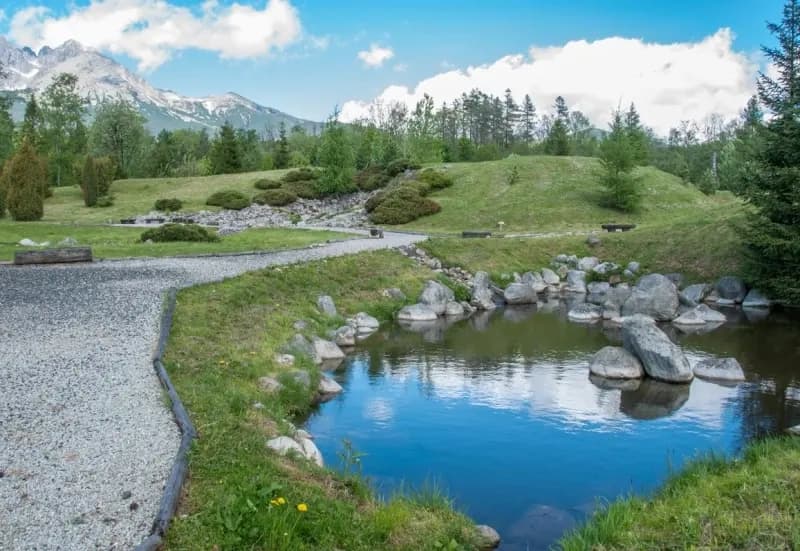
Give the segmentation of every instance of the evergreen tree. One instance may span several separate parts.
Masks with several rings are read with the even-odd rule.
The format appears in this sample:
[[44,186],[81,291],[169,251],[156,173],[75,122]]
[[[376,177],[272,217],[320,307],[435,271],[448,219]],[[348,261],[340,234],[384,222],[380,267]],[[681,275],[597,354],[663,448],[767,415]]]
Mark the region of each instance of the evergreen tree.
[[284,169],[288,167],[290,155],[289,145],[286,133],[285,123],[281,120],[279,127],[279,137],[273,161],[275,169]]
[[800,303],[800,172],[800,3],[796,0],[789,0],[784,4],[782,22],[768,24],[768,30],[778,38],[778,48],[764,47],[763,51],[775,67],[776,75],[774,79],[764,74],[759,75],[758,88],[760,100],[774,115],[763,131],[763,146],[757,157],[755,168],[746,179],[743,194],[747,201],[756,208],[744,233],[748,254],[747,268],[752,282],[775,298],[794,303]]
[[4,163],[13,154],[14,124],[10,113],[11,103],[9,98],[4,96],[0,96],[0,170]]
[[213,141],[209,157],[211,168],[213,174],[230,174],[240,172],[242,167],[241,155],[236,134],[232,126],[226,121],[223,125],[216,139]]
[[161,130],[158,135],[150,153],[150,166],[149,171],[152,176],[169,176],[176,167],[176,146],[172,133],[166,130]]
[[354,172],[354,161],[351,148],[348,142],[344,126],[338,120],[338,110],[336,110],[327,123],[323,132],[320,150],[320,164],[324,169],[321,176],[316,182],[319,191],[325,194],[345,193],[354,190],[353,176]]
[[23,141],[26,139],[39,150],[42,148],[42,138],[43,116],[37,101],[35,94],[32,94],[30,100],[27,102],[23,120],[20,130],[20,137]]
[[96,205],[99,194],[98,189],[98,173],[93,156],[88,155],[85,160],[82,172],[81,183],[81,187],[85,205],[88,207],[92,207]]
[[631,148],[633,152],[636,164],[641,165],[647,164],[648,152],[648,136],[641,123],[639,114],[633,102],[630,106],[625,116],[625,130]]
[[44,124],[43,141],[52,168],[51,172],[55,186],[71,182],[72,170],[76,157],[82,153],[86,142],[86,134],[82,119],[85,113],[85,102],[77,93],[77,76],[67,73],[62,73],[54,78],[45,90],[42,97],[42,112]]
[[600,161],[603,168],[601,183],[607,188],[607,200],[610,207],[625,211],[632,211],[637,209],[641,202],[641,193],[637,180],[632,173],[636,163],[634,151],[621,113],[618,109],[613,115],[609,133],[600,145]]
[[563,96],[558,96],[555,103],[556,115],[545,142],[545,150],[548,154],[562,156],[570,155],[569,122],[569,111]]
[[513,97],[511,90],[507,88],[505,91],[503,126],[504,138],[504,147],[509,148],[513,145],[514,139],[514,132],[518,122],[520,119],[520,109]]
[[96,109],[95,118],[91,128],[89,141],[92,155],[101,156],[109,156],[114,160],[117,172],[116,177],[125,178],[137,170],[138,164],[141,160],[145,140],[146,132],[144,125],[146,120],[132,104],[123,99],[103,101]]
[[33,221],[40,220],[43,215],[43,196],[42,191],[44,184],[41,180],[44,175],[41,162],[33,146],[24,140],[16,152],[6,164],[3,171],[1,188],[5,190],[7,207],[14,221]]
[[526,94],[523,101],[521,118],[522,126],[522,138],[526,144],[530,144],[534,137],[535,127],[536,111],[530,95]]

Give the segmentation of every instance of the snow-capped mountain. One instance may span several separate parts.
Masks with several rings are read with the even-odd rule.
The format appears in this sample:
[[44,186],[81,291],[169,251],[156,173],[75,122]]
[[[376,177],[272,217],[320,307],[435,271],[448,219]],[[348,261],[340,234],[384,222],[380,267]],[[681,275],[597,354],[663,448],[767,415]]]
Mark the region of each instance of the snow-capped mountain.
[[41,93],[56,75],[67,72],[78,76],[79,93],[88,99],[90,110],[105,98],[123,98],[136,105],[148,121],[148,126],[154,133],[162,129],[195,128],[207,128],[212,131],[222,125],[226,120],[236,127],[255,129],[260,132],[269,129],[276,132],[281,121],[289,128],[299,124],[311,132],[319,132],[320,124],[297,118],[272,108],[263,106],[234,93],[198,98],[187,97],[171,91],[156,88],[111,58],[71,40],[55,48],[44,47],[37,53],[29,48],[16,48],[0,35],[0,62],[8,76],[0,84],[0,90],[14,95],[19,102],[14,111],[18,117],[21,113],[22,103],[31,92]]

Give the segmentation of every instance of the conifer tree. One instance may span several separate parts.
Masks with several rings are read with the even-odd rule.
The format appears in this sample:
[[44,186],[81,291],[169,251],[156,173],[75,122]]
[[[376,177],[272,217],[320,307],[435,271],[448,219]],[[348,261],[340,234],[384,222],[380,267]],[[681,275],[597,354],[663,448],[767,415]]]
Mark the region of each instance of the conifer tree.
[[11,216],[16,221],[33,221],[40,220],[43,215],[43,199],[42,191],[44,184],[41,180],[44,176],[42,169],[42,164],[33,146],[28,141],[23,141],[17,151],[7,162],[3,169],[2,182],[0,186],[5,191],[6,205]]
[[637,209],[641,202],[641,193],[637,180],[632,173],[636,163],[634,150],[621,112],[617,110],[613,115],[609,133],[600,145],[600,161],[603,168],[601,182],[607,189],[607,199],[610,207],[629,212]]
[[534,137],[536,113],[535,107],[529,94],[526,94],[523,101],[521,118],[522,128],[522,138],[526,144],[530,144]]
[[636,163],[638,165],[643,165],[647,164],[648,152],[648,137],[641,123],[639,114],[633,102],[630,106],[625,116],[625,132]]
[[545,143],[545,151],[551,155],[565,156],[570,154],[569,125],[569,111],[563,96],[558,96],[555,101],[556,115]]
[[242,168],[242,163],[239,145],[234,129],[227,120],[221,128],[219,134],[212,144],[211,150],[209,154],[212,171],[215,174],[228,174],[240,172]]
[[99,193],[98,192],[98,173],[93,156],[87,156],[82,170],[81,187],[85,205],[88,207],[92,207],[96,205]]
[[279,137],[274,157],[274,167],[277,169],[284,169],[288,167],[290,156],[289,145],[286,133],[285,123],[281,120],[279,127]]
[[338,110],[336,110],[327,123],[322,135],[322,141],[320,149],[319,160],[324,169],[322,174],[316,183],[319,191],[325,194],[345,193],[353,190],[354,161],[351,148],[344,127],[338,120]]

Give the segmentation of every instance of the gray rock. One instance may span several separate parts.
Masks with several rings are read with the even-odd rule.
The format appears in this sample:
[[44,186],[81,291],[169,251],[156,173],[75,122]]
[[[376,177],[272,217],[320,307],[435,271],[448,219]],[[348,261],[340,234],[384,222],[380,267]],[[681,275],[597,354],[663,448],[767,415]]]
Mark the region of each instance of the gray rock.
[[585,281],[586,272],[581,270],[569,270],[567,274],[567,282],[566,291],[574,293],[586,293],[587,289]]
[[314,442],[309,438],[296,438],[302,450],[302,455],[308,460],[313,462],[320,467],[324,466],[323,456]]
[[585,303],[577,305],[570,309],[567,315],[570,321],[586,323],[592,323],[598,321],[602,318],[602,310],[596,305]]
[[614,272],[619,270],[620,266],[612,262],[603,262],[599,264],[592,268],[592,271],[600,275],[606,275]]
[[621,317],[621,313],[619,307],[615,302],[611,301],[607,301],[603,304],[602,315],[602,319],[607,320],[613,320]]
[[260,389],[268,393],[276,392],[283,388],[283,385],[273,377],[266,376],[259,378],[258,382]]
[[617,379],[637,379],[644,376],[644,371],[641,363],[638,358],[623,348],[611,346],[606,346],[596,353],[592,358],[590,365],[590,373],[602,377]]
[[395,300],[402,301],[406,299],[406,296],[401,289],[397,288],[391,288],[383,290],[382,295],[385,297]]
[[738,361],[734,358],[710,358],[699,361],[694,367],[694,373],[698,378],[732,382],[745,381],[744,373]]
[[556,264],[563,264],[565,265],[569,263],[569,259],[568,255],[564,254],[560,254],[555,257],[554,256],[553,263]]
[[36,247],[40,246],[39,243],[27,238],[23,238],[17,243],[19,246],[28,247]]
[[318,361],[334,360],[345,358],[345,354],[335,343],[315,336],[312,340],[312,344]]
[[606,298],[611,288],[610,284],[606,282],[592,282],[587,285],[588,296],[587,302],[601,306],[606,302]]
[[532,304],[537,302],[537,293],[533,287],[526,283],[521,282],[519,283],[511,283],[504,291],[504,298],[507,303],[512,305],[519,304]]
[[742,308],[769,308],[771,304],[770,300],[757,289],[751,289],[745,297],[742,303]]
[[445,316],[453,317],[457,317],[465,315],[464,307],[459,302],[451,301],[446,304]]
[[724,323],[727,321],[727,317],[724,314],[713,309],[704,304],[700,304],[694,309],[700,317],[701,316],[706,323],[716,324],[717,323]]
[[606,302],[611,302],[615,308],[619,310],[632,293],[632,289],[626,284],[621,284],[610,288],[606,294]]
[[692,309],[682,314],[672,321],[673,324],[680,325],[705,325],[706,321],[700,313],[696,309]]
[[335,381],[329,377],[323,375],[320,379],[318,387],[318,392],[322,394],[337,394],[342,393],[343,389],[340,384]]
[[334,317],[338,315],[336,307],[333,300],[330,296],[326,295],[318,296],[317,302],[317,306],[320,311],[327,316]]
[[476,525],[476,529],[478,533],[479,543],[479,551],[489,551],[498,547],[501,541],[501,539],[497,531],[488,525]]
[[427,305],[423,304],[415,304],[413,305],[405,306],[397,313],[397,319],[403,321],[435,321],[438,317],[437,313]]
[[601,244],[601,240],[600,239],[596,234],[592,233],[590,233],[587,237],[585,242],[589,247],[593,247],[597,246]]
[[633,391],[637,390],[640,386],[642,382],[642,379],[613,379],[595,375],[590,373],[589,378],[591,383],[601,389],[606,390]]
[[693,374],[692,368],[680,348],[671,341],[664,332],[657,327],[653,319],[642,315],[635,315],[624,318],[622,332],[624,348],[640,359],[647,374],[652,378],[668,382],[688,382],[692,380]]
[[668,273],[663,276],[673,282],[677,289],[681,289],[684,279],[683,275],[679,273]]
[[560,276],[552,270],[548,268],[543,268],[541,271],[542,278],[546,285],[558,285],[560,281]]
[[556,268],[556,272],[561,279],[562,279],[566,278],[569,271],[569,267],[566,265],[561,265]]
[[275,364],[281,367],[286,367],[293,366],[295,362],[295,357],[291,354],[276,354],[274,357]]
[[280,437],[273,438],[267,441],[266,446],[283,456],[294,453],[302,457],[306,457],[303,447],[293,439],[286,436],[278,436]]
[[285,352],[292,354],[295,356],[304,356],[310,359],[317,364],[320,360],[317,356],[315,349],[311,342],[302,335],[296,334],[284,348]]
[[479,310],[491,310],[497,307],[493,298],[493,293],[490,287],[490,281],[488,272],[480,271],[475,274],[472,287],[470,304]]
[[342,347],[351,347],[356,345],[356,329],[349,325],[338,328],[335,332],[333,338],[336,345]]
[[680,296],[682,303],[691,306],[697,305],[705,299],[709,290],[709,285],[702,283],[700,284],[695,284],[687,286],[681,291]]
[[745,299],[747,292],[746,286],[740,278],[733,276],[724,276],[717,281],[715,288],[718,294],[719,298],[728,301],[733,301],[733,303],[740,303]]
[[633,279],[631,278],[635,277],[635,273],[628,269],[625,269],[622,274],[624,278],[629,279]]
[[438,315],[444,315],[446,308],[446,304],[454,299],[454,293],[450,288],[436,281],[428,280],[420,296],[419,303],[427,305]]
[[59,242],[57,246],[60,247],[75,247],[79,245],[78,241],[72,237],[68,236]]
[[668,321],[677,317],[679,302],[677,289],[673,283],[663,275],[657,274],[650,274],[641,278],[622,307],[622,316],[628,316],[639,314],[647,316],[659,321]]
[[362,335],[372,333],[376,331],[380,328],[380,322],[374,317],[364,312],[359,312],[354,317],[349,320],[350,325],[354,327],[359,335]]
[[300,385],[307,388],[311,386],[311,380],[310,375],[307,371],[303,370],[296,370],[290,373],[291,379]]
[[640,269],[640,263],[635,261],[630,261],[626,268],[626,269],[633,274],[637,273]]
[[577,269],[585,272],[591,270],[600,263],[598,257],[583,257],[578,261],[577,265]]
[[315,438],[309,432],[304,429],[296,429],[294,433],[294,438],[297,439],[303,438],[312,440]]
[[293,323],[293,328],[297,331],[304,331],[309,328],[308,327],[308,323],[306,321],[302,320],[298,320]]
[[528,285],[537,293],[543,292],[547,287],[547,285],[544,281],[541,275],[537,272],[525,272],[520,279],[521,283]]

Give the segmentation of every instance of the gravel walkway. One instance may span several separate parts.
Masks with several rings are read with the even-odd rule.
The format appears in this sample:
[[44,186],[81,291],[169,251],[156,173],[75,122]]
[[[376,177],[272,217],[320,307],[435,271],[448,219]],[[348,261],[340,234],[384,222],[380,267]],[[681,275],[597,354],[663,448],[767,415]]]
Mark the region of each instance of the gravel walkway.
[[183,287],[217,280],[274,265],[289,264],[383,248],[393,248],[422,240],[421,236],[386,233],[385,239],[356,239],[303,250],[237,256],[106,261],[87,265],[39,267],[0,266],[0,517],[0,550],[30,549],[43,550],[131,549],[148,535],[180,438],[150,361],[156,341],[164,291],[171,287]]

